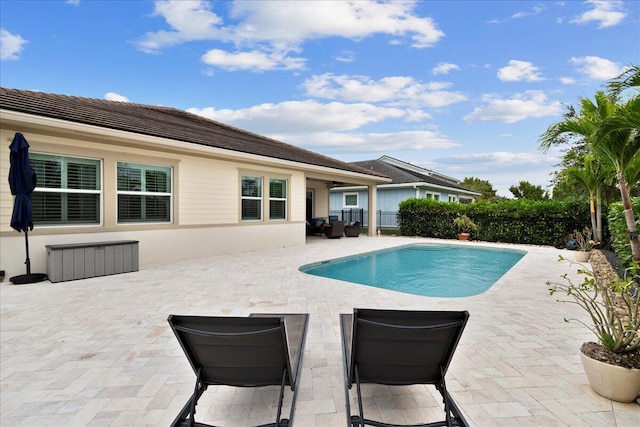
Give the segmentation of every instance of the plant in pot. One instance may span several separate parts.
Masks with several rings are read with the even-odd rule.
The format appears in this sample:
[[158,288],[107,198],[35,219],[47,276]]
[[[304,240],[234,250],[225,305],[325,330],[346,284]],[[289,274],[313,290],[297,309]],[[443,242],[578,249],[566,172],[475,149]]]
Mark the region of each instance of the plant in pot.
[[466,214],[462,214],[455,218],[453,222],[454,226],[458,232],[458,236],[459,240],[469,240],[470,234],[475,231],[477,231],[478,227]]
[[623,402],[631,402],[637,398],[640,393],[640,285],[631,278],[612,281],[593,273],[577,262],[566,260],[573,265],[579,265],[578,273],[583,281],[576,284],[566,275],[561,276],[564,280],[558,283],[546,282],[551,295],[558,293],[564,294],[570,298],[557,301],[577,304],[589,314],[590,324],[578,319],[563,319],[567,322],[574,320],[583,324],[595,334],[599,342],[586,342],[581,347],[581,360],[591,387],[597,393],[612,400]]
[[590,258],[592,249],[596,246],[596,242],[593,239],[591,230],[587,227],[581,232],[575,230],[572,237],[576,245],[576,250],[575,255],[576,261],[581,262],[587,262]]

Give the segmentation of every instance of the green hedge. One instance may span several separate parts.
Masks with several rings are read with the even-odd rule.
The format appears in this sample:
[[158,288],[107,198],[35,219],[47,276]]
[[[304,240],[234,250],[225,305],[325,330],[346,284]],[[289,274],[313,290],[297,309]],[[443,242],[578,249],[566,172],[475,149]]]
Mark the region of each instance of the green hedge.
[[[616,202],[609,205],[608,216],[609,229],[613,238],[612,247],[618,257],[623,268],[629,267],[633,259],[629,240],[627,234],[627,227],[622,202]],[[640,229],[640,197],[631,198],[632,208],[636,221],[636,227]]]
[[399,207],[398,220],[401,234],[448,239],[456,239],[457,233],[452,223],[457,216],[464,213],[472,219],[480,228],[472,235],[473,239],[486,241],[559,246],[564,243],[564,237],[575,230],[580,230],[591,224],[588,202],[582,201],[535,201],[523,199],[515,200],[507,200],[495,203],[482,201],[470,204],[450,203],[415,198],[402,201]]

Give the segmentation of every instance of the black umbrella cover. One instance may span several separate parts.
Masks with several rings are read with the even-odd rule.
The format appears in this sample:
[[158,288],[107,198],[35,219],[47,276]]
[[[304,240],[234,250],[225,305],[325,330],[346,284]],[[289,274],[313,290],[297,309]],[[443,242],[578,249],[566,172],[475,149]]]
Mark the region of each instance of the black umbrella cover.
[[29,144],[21,133],[16,133],[10,147],[10,167],[8,180],[10,186],[11,194],[15,196],[13,213],[11,219],[11,227],[20,232],[26,232],[33,229],[32,207],[30,195],[36,187],[37,181],[35,172],[31,166],[29,160]]

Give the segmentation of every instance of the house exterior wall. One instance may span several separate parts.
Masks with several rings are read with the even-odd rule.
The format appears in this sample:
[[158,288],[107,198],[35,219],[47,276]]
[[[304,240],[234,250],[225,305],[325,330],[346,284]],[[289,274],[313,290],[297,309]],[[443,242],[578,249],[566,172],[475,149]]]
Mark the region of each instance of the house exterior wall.
[[[401,202],[410,198],[423,198],[429,195],[434,195],[438,196],[440,201],[444,202],[448,202],[450,196],[454,197],[456,202],[460,199],[461,195],[454,192],[450,192],[439,189],[421,187],[417,188],[411,187],[397,187],[393,188],[378,188],[377,193],[377,210],[384,212],[397,212]],[[330,208],[332,211],[345,210],[350,208],[344,206],[344,195],[358,193],[358,204],[357,208],[367,209],[368,198],[368,194],[366,190],[338,190],[331,191],[330,198]]]
[[[413,188],[398,188],[390,189],[378,188],[377,193],[377,210],[385,212],[394,212],[398,211],[399,203],[406,199],[416,197],[416,190]],[[346,210],[351,208],[344,205],[344,195],[358,193],[358,206],[354,208],[367,210],[368,202],[368,192],[364,190],[353,191],[355,190],[338,191],[334,190],[330,196],[330,202],[331,210]]]
[[329,199],[330,196],[328,187],[326,182],[308,180],[306,184],[306,190],[312,190],[314,195],[313,206],[313,218],[328,218],[330,202]]
[[[255,160],[250,164],[207,156],[194,155],[177,149],[138,146],[134,143],[124,144],[120,141],[109,141],[102,137],[79,136],[74,132],[17,129],[2,123],[0,139],[3,143],[0,149],[0,269],[5,270],[7,278],[25,272],[25,244],[24,233],[18,233],[9,226],[14,202],[8,184],[9,162],[9,145],[16,131],[22,132],[30,145],[30,153],[61,155],[99,159],[102,163],[102,223],[98,225],[74,226],[37,226],[28,234],[32,272],[45,272],[46,265],[45,245],[107,241],[128,239],[140,241],[140,267],[156,264],[221,254],[286,246],[303,245],[305,241],[305,222],[306,179],[303,171],[258,164]],[[117,224],[116,163],[119,161],[172,167],[173,209],[171,223]],[[266,204],[269,190],[268,177],[287,179],[287,220],[241,221],[240,178],[244,173],[267,178],[263,190]],[[325,184],[325,201],[322,207],[322,197],[318,197],[318,209],[328,211],[328,191]]]
[[[367,210],[368,196],[367,190],[350,190],[348,191],[332,191],[329,196],[330,210],[344,210],[353,208],[354,209],[363,209]],[[358,194],[358,206],[344,206],[344,194]]]
[[401,188],[397,189],[386,189],[378,190],[378,209],[385,212],[395,212],[399,210],[399,203],[407,199],[416,197],[416,190],[413,188]]

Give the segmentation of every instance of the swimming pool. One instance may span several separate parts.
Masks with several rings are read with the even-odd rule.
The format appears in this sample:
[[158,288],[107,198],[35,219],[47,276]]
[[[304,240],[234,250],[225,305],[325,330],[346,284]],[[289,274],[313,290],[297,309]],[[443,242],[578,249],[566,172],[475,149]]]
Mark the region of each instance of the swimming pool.
[[414,244],[301,266],[300,271],[309,274],[417,295],[437,297],[464,297],[483,293],[508,271],[525,255],[527,251],[508,249],[484,248],[467,246],[434,244]]

